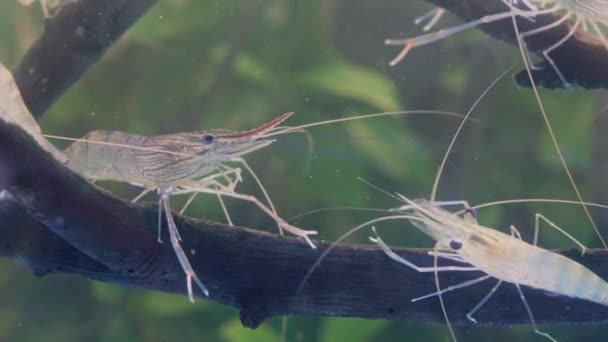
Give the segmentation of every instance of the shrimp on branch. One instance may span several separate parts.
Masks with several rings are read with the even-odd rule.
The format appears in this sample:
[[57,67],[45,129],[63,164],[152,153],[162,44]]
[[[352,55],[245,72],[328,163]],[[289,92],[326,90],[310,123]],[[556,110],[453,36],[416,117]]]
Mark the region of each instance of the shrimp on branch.
[[[187,278],[188,297],[193,301],[192,283],[193,279],[204,294],[209,293],[192,268],[180,244],[181,239],[175,222],[170,211],[170,195],[191,194],[179,213],[182,214],[200,192],[217,196],[229,224],[232,225],[232,220],[223,201],[223,196],[247,201],[255,205],[277,222],[281,235],[284,230],[303,239],[314,249],[315,245],[310,238],[317,231],[301,229],[290,224],[278,215],[274,205],[259,178],[243,157],[276,142],[273,137],[294,132],[310,134],[304,128],[368,118],[404,114],[436,114],[463,117],[459,114],[446,111],[421,110],[378,113],[316,122],[293,127],[280,125],[294,113],[286,113],[254,129],[243,132],[235,132],[219,129],[206,131],[148,136],[140,136],[118,131],[93,131],[79,139],[44,134],[44,137],[75,142],[62,152],[67,159],[66,167],[91,181],[113,181],[124,182],[144,189],[133,201],[137,201],[150,192],[157,191],[159,196],[159,213],[158,240],[161,241],[161,226],[162,212],[165,212],[171,243]],[[268,205],[253,196],[236,192],[235,187],[242,181],[240,168],[232,165],[240,165],[251,175],[261,190]]]

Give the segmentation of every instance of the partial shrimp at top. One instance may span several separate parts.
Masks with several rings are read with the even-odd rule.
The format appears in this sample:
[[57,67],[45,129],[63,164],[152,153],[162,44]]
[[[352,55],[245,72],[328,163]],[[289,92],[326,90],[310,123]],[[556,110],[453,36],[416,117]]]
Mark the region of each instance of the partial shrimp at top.
[[[608,1],[602,0],[501,0],[506,7],[505,11],[487,15],[469,22],[411,38],[401,39],[388,39],[384,42],[388,45],[404,45],[401,51],[389,64],[393,66],[402,61],[413,48],[429,44],[443,39],[460,32],[485,24],[516,17],[534,20],[539,16],[550,15],[560,15],[556,20],[545,25],[517,34],[519,38],[524,40],[528,37],[553,29],[567,22],[571,23],[569,31],[559,40],[550,44],[540,52],[550,64],[566,88],[570,85],[550,55],[553,51],[557,49],[574,36],[577,30],[581,28],[585,31],[594,33],[608,51],[608,41],[602,29],[608,25]],[[425,33],[433,28],[446,11],[442,8],[438,8],[414,20],[416,24],[429,20],[423,29]]]

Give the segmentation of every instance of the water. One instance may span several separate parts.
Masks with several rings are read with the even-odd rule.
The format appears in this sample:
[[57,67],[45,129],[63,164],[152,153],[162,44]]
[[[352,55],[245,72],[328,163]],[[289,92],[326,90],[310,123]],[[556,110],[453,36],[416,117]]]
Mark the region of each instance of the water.
[[[214,128],[246,130],[290,110],[297,113],[288,121],[292,125],[339,117],[403,109],[438,109],[465,113],[490,83],[510,66],[523,67],[516,47],[497,41],[475,30],[417,49],[395,68],[387,65],[400,49],[383,45],[385,38],[409,37],[421,33],[412,20],[432,7],[419,2],[347,0],[223,1],[166,0],[153,5],[113,46],[46,110],[39,120],[44,133],[78,137],[94,129],[122,130],[138,134],[155,134]],[[270,148],[253,153],[248,159],[263,181],[283,218],[313,209],[338,206],[390,208],[399,204],[355,179],[360,176],[387,190],[401,192],[413,198],[430,196],[434,173],[460,120],[441,116],[398,116],[310,129],[315,139],[315,156],[307,167],[305,139],[300,136],[281,138]],[[0,267],[0,340],[15,341],[57,340],[168,341],[177,340],[278,341],[281,320],[274,318],[254,331],[241,327],[237,309],[203,300],[190,304],[185,297],[91,281],[75,275],[54,274],[38,278],[17,258],[3,258]],[[531,91],[517,88],[509,74],[485,97],[472,116],[479,121],[467,123],[449,159],[439,187],[438,198],[445,200],[467,199],[472,204],[515,198],[576,198],[556,154]],[[605,203],[606,163],[603,134],[605,125],[606,91],[540,91],[563,153],[585,200]],[[292,316],[287,337],[292,341],[394,341],[411,339],[446,341],[449,336],[444,324]],[[520,205],[480,210],[480,223],[505,231],[514,223],[527,239],[531,238],[535,212],[541,212],[589,246],[601,246],[583,210],[576,206]],[[0,61],[13,70],[43,30],[43,18],[37,3],[28,8],[13,1],[0,2]],[[372,215],[335,210],[305,216],[294,221],[299,226],[318,229],[322,238],[330,241]],[[481,341],[540,340],[527,324],[511,328],[486,327],[455,331],[462,340]],[[393,246],[432,247],[432,242],[405,223],[378,226],[385,240]],[[274,224],[253,206],[228,199],[227,204],[236,224],[276,233]],[[585,326],[542,326],[560,341],[595,340],[607,333],[601,325]],[[224,221],[215,197],[201,195],[189,210],[188,216]],[[573,245],[553,230],[542,228],[540,244],[548,248],[569,248]],[[125,199],[137,193],[131,187],[115,184],[101,184]],[[607,222],[606,212],[591,210],[601,230]],[[261,196],[252,183],[247,182],[236,189]],[[501,289],[512,296],[514,309],[524,311],[514,291]],[[462,22],[448,15],[438,27]],[[349,241],[366,243],[368,230]],[[71,49],[58,42],[56,56]],[[76,30],[73,35],[86,37],[87,31]],[[576,300],[567,315],[577,313]],[[411,293],[412,299],[426,293]],[[437,306],[434,299],[424,305]],[[484,323],[483,310],[477,320]]]

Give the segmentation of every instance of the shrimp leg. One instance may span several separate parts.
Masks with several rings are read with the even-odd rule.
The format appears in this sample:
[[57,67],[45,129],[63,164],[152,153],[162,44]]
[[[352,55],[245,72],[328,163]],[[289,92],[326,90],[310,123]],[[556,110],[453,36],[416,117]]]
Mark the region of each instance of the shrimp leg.
[[135,203],[145,196],[146,195],[154,189],[145,189],[134,198],[133,198],[131,202],[134,203]]
[[[477,323],[477,320],[473,316],[491,297],[493,295],[503,282],[503,280],[499,280],[492,288],[482,299],[477,305],[466,314],[467,319],[474,323]],[[521,240],[521,234],[514,225],[510,225],[510,231],[511,235]]]
[[[535,333],[539,335],[543,336],[549,339],[554,342],[558,342],[552,336],[547,333],[543,332],[538,329],[530,307],[527,301],[519,284],[515,283],[517,289],[520,297],[524,305],[527,312]],[[515,227],[511,225],[511,230],[512,236],[514,236],[521,240],[521,236]],[[536,231],[539,229],[536,227]]]
[[566,88],[570,86],[568,82],[557,65],[553,59],[549,54],[562,45],[573,36],[576,31],[581,23],[581,19],[577,19],[575,23],[570,30],[566,36],[565,36],[559,41],[553,45],[543,51],[543,55],[553,68]]
[[597,23],[593,22],[591,22],[591,25],[598,36],[603,43],[607,50],[608,50],[608,40],[605,35],[602,31]]
[[545,337],[554,342],[558,342],[552,336],[545,332],[541,331],[538,329],[532,312],[529,305],[526,300],[522,290],[519,284],[515,284],[519,293],[521,299],[524,305],[527,312],[535,333],[544,337]]
[[[240,175],[241,171],[239,168],[233,168],[223,167],[227,170],[212,175],[199,180],[197,182],[199,186],[212,186],[214,185],[221,189],[224,189],[232,192],[240,180],[241,182],[242,180]],[[184,215],[183,214],[191,204],[197,195],[197,192],[194,192],[188,199],[184,205],[179,212],[180,215]],[[226,217],[231,226],[232,225],[231,220],[228,214],[222,199],[218,194],[218,198],[226,216]],[[225,185],[221,184],[216,178],[223,177],[227,184]],[[228,175],[230,174],[234,174],[235,178],[231,179]]]
[[468,264],[463,258],[463,257],[458,254],[441,252],[433,250],[428,252],[428,255],[440,257],[445,259],[454,261],[462,263],[466,263]]
[[430,267],[424,267],[418,266],[406,260],[398,255],[387,246],[384,241],[380,238],[375,229],[372,229],[376,236],[375,238],[369,237],[370,241],[376,243],[383,251],[388,256],[395,261],[411,268],[418,272],[429,272],[452,271],[478,271],[479,269],[475,267],[452,266]]
[[171,243],[178,260],[187,278],[187,288],[189,300],[194,303],[194,299],[192,285],[192,280],[194,280],[197,285],[204,294],[208,297],[209,292],[202,282],[195,273],[184,251],[179,242],[178,234],[178,230],[172,215],[169,202],[169,198],[171,193],[171,188],[166,187],[162,187],[159,189],[160,195],[159,201],[165,212],[167,220]]
[[[260,189],[268,204],[273,213],[278,216],[276,209],[265,188],[257,175],[249,165],[243,158],[238,157],[233,159],[234,161],[241,164],[249,173],[254,179],[254,180]],[[282,226],[278,223],[279,233],[281,235],[283,235],[283,231]]]
[[500,280],[499,280],[480,302],[471,310],[466,314],[467,319],[474,323],[477,323],[477,321],[473,316],[489,299],[496,291],[502,283],[504,281]]
[[553,228],[560,232],[574,242],[580,247],[582,251],[583,256],[588,248],[585,246],[562,228],[558,226],[543,215],[536,212],[535,219],[535,232],[534,236],[533,245],[537,245],[539,230],[540,218]]
[[423,27],[423,32],[427,32],[432,29],[441,18],[442,18],[446,11],[444,8],[436,8],[432,10],[415,19],[414,24],[418,25],[424,21],[428,20],[427,24]]
[[317,231],[307,230],[303,230],[288,223],[265,205],[255,197],[251,195],[247,195],[234,192],[230,192],[226,191],[207,188],[201,188],[187,187],[184,192],[195,191],[202,193],[217,194],[247,201],[254,204],[272,218],[284,229],[293,234],[306,240],[306,241],[312,248],[316,248],[316,247],[308,235],[316,235]]
[[454,285],[445,288],[435,292],[419,297],[412,299],[411,302],[415,302],[436,296],[459,289],[470,286],[491,278],[488,274],[483,276],[467,281]]
[[[405,39],[385,39],[385,45],[403,45],[404,47],[400,53],[394,59],[390,61],[389,65],[394,66],[404,59],[411,49],[438,41],[460,32],[468,30],[483,24],[486,24],[516,16],[521,16],[525,18],[539,14],[532,12],[519,10],[515,8],[511,8],[511,10],[507,12],[493,14],[484,16],[478,19],[472,21],[434,32],[425,34],[417,37]],[[538,12],[546,13],[546,11],[540,11]]]

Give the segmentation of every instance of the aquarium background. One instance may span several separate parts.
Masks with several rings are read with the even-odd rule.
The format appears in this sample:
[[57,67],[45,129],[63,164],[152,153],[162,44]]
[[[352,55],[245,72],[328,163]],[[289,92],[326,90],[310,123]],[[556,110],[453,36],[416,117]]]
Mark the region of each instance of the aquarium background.
[[[396,68],[387,65],[401,48],[384,46],[384,39],[418,35],[422,29],[413,24],[414,18],[433,8],[421,1],[309,0],[236,1],[166,0],[156,3],[40,120],[43,132],[77,138],[94,129],[119,130],[145,135],[217,128],[247,130],[290,110],[296,113],[287,124],[292,125],[384,111],[431,109],[465,113],[482,93],[507,68],[515,66],[481,101],[450,154],[437,197],[444,200],[466,199],[473,204],[513,198],[576,198],[553,147],[531,90],[516,87],[510,75],[523,67],[519,51],[514,46],[498,42],[475,30],[414,50]],[[361,177],[388,191],[398,191],[412,198],[429,197],[435,173],[460,119],[435,115],[398,115],[310,129],[314,139],[314,153],[310,159],[303,135],[282,136],[271,146],[248,157],[285,219],[314,209],[344,206],[391,208],[399,203],[355,179]],[[199,300],[192,306],[185,297],[115,286],[59,273],[37,279],[19,260],[0,259],[0,341],[192,341],[279,341],[281,321],[277,317],[253,331],[240,326],[237,309]],[[540,91],[566,159],[585,200],[608,203],[604,129],[608,124],[606,91]],[[450,339],[444,324],[310,317],[289,317],[288,341],[402,341],[412,339],[446,341]],[[493,207],[479,211],[479,222],[506,232],[510,224],[516,225],[527,240],[531,238],[535,212],[541,212],[591,248],[601,246],[583,210],[577,206],[528,204]],[[29,8],[7,0],[0,2],[0,61],[12,69],[43,29],[43,18],[37,3]],[[341,210],[330,210],[293,219],[295,225],[319,230],[321,239],[330,241],[374,214]],[[527,325],[505,328],[479,328],[455,331],[462,341],[542,341]],[[434,242],[404,222],[377,226],[386,241],[393,246],[431,247]],[[235,224],[276,232],[271,220],[250,204],[226,199]],[[592,340],[605,336],[608,330],[600,326],[541,327],[561,341]],[[216,197],[200,195],[186,215],[224,222]],[[549,248],[571,248],[572,243],[551,229],[541,229],[540,245]],[[138,189],[120,184],[100,184],[122,198],[134,198]],[[607,227],[607,211],[592,210],[599,227]],[[249,178],[237,189],[261,196]],[[350,242],[367,243],[368,230],[352,236]],[[437,27],[461,22],[448,15]],[[184,199],[174,200],[176,209]]]

